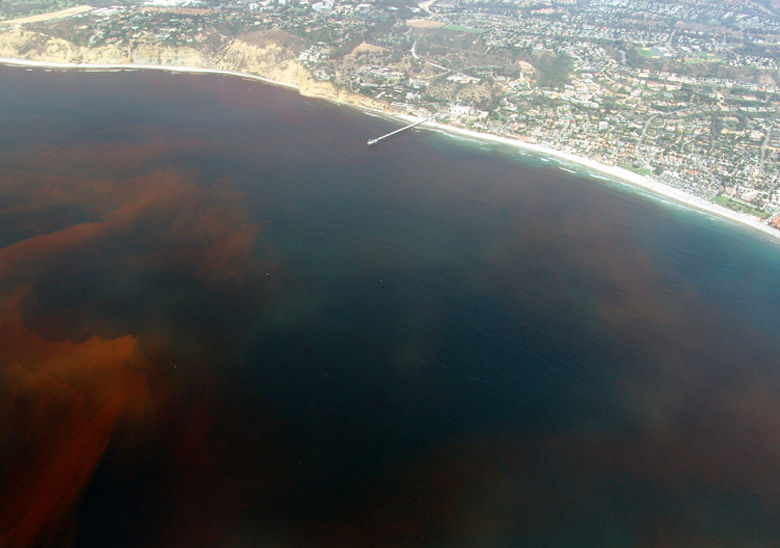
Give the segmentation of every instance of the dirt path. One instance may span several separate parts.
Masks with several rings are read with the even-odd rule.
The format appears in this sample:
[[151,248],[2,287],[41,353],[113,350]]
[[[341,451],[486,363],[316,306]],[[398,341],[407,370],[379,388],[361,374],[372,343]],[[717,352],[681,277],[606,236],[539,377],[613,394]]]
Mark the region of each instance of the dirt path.
[[0,21],[0,25],[17,24],[23,24],[39,22],[54,19],[64,18],[85,13],[92,10],[92,6],[86,5],[81,5],[53,12],[15,19]]

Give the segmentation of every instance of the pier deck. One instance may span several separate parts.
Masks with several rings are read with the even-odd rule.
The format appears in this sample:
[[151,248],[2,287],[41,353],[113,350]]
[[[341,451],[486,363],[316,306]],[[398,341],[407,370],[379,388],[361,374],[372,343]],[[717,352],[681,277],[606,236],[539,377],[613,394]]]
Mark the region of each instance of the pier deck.
[[387,138],[406,130],[410,129],[433,119],[433,117],[421,120],[420,120],[381,136],[367,141],[367,146],[372,146]]

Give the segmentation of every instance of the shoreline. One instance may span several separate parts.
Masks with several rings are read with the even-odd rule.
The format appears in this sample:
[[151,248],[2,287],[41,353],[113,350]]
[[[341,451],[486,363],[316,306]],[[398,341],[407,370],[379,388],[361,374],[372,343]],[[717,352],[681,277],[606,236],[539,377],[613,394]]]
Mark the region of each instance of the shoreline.
[[[613,182],[625,184],[647,191],[649,195],[673,201],[694,210],[712,215],[772,237],[776,243],[780,243],[780,231],[752,216],[737,212],[649,178],[617,166],[612,166],[584,157],[518,139],[485,133],[440,123],[404,113],[395,113],[322,97],[312,97],[336,104],[352,107],[367,113],[383,116],[406,123],[421,122],[418,127],[476,140],[501,144],[538,155],[568,162],[603,175]],[[279,81],[253,74],[219,69],[169,65],[121,64],[112,63],[96,64],[61,63],[0,57],[0,65],[37,68],[94,70],[99,71],[122,70],[153,70],[178,73],[227,75],[247,79],[294,90],[301,94],[301,88],[295,84]]]
[[169,65],[154,65],[123,63],[102,63],[98,64],[92,63],[83,64],[75,63],[62,63],[10,58],[0,57],[0,65],[58,69],[72,69],[101,71],[120,70],[154,70],[166,72],[204,74],[211,74],[226,75],[258,81],[268,84],[293,89],[300,92],[299,86],[248,73],[218,69]]
[[[436,122],[424,122],[418,127],[425,127],[458,136],[510,146],[520,150],[533,153],[541,157],[547,157],[567,162],[597,173],[612,182],[624,184],[647,191],[649,196],[662,198],[683,205],[690,209],[710,214],[723,220],[730,221],[772,237],[780,244],[780,231],[762,222],[758,218],[729,209],[647,177],[617,166],[612,166],[584,157],[517,139],[465,129]],[[394,116],[410,123],[423,119],[415,116],[401,114]],[[597,174],[589,172],[588,176],[592,178]],[[561,169],[567,167],[559,163]],[[583,174],[576,172],[573,174],[583,176]]]

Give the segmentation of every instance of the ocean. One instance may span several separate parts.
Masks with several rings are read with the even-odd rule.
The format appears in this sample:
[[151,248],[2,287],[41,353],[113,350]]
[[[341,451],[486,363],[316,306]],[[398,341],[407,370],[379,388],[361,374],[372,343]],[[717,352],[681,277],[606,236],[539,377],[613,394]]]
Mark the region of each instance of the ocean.
[[238,77],[134,71],[100,73],[0,67],[0,421],[0,454],[0,545],[157,546],[770,546],[780,538],[780,248],[776,240],[620,185],[562,170],[557,163],[511,149],[415,128],[368,148],[365,141],[400,127],[399,123]]

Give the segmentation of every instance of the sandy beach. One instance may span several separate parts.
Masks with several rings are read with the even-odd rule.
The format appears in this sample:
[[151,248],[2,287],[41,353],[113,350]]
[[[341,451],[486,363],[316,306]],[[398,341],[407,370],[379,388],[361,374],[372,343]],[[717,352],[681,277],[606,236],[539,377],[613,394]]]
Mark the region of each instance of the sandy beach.
[[[684,205],[751,228],[773,237],[780,243],[780,231],[765,224],[755,217],[737,212],[636,173],[619,167],[605,164],[583,157],[520,140],[499,136],[432,122],[424,122],[419,126],[469,138],[503,144],[543,156],[550,157],[586,168],[604,175],[609,179],[642,188],[653,194]],[[410,115],[394,115],[398,118],[410,123],[423,119]]]
[[[340,103],[365,111],[383,115],[406,123],[423,122],[419,127],[477,140],[498,143],[543,156],[578,165],[603,175],[612,180],[644,189],[657,196],[750,228],[772,237],[780,244],[780,231],[749,215],[740,213],[690,194],[647,177],[622,168],[601,163],[594,160],[521,140],[489,134],[443,124],[407,114],[379,111],[361,106],[347,103]],[[57,63],[0,57],[0,64],[16,66],[57,69],[74,69],[99,71],[120,70],[153,70],[184,73],[228,75],[279,86],[300,91],[297,85],[246,73],[217,69],[183,66],[128,64],[91,64]]]
[[208,68],[179,66],[132,64],[91,64],[57,63],[20,59],[4,58],[0,57],[0,64],[15,66],[61,69],[76,69],[90,71],[135,70],[155,70],[169,72],[204,74],[216,74],[233,76],[288,88],[298,90],[298,86],[288,83],[278,81],[252,74]]

